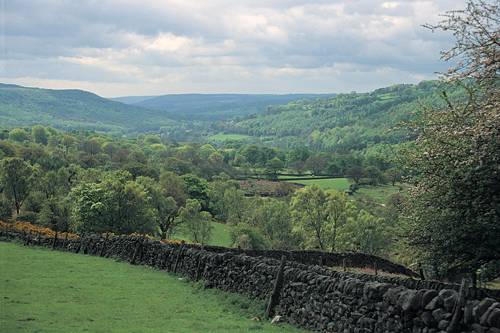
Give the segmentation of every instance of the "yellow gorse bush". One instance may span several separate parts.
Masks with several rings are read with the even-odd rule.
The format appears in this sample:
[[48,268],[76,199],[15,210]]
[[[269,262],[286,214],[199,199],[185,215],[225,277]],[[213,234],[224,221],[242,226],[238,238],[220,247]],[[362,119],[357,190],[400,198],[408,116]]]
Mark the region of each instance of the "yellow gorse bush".
[[[48,228],[44,228],[39,226],[34,225],[28,222],[20,221],[15,221],[11,223],[3,222],[5,221],[0,221],[0,228],[7,230],[11,230],[24,231],[29,233],[38,235],[39,233],[41,237],[55,237],[56,232]],[[65,238],[72,239],[80,237],[76,234],[68,233],[58,233],[58,238]]]
[[[13,221],[12,223],[8,223],[0,220],[0,228],[6,230],[11,230],[24,231],[33,234],[39,235],[42,237],[54,238],[56,232],[48,228],[44,228],[39,226],[34,225],[28,222],[20,221]],[[79,238],[78,234],[66,233],[58,233],[58,238],[66,238],[70,239]],[[159,242],[170,244],[180,244],[182,241],[174,240],[164,239]],[[102,236],[104,237],[109,236],[114,236],[118,237],[127,235],[116,235],[113,233],[103,233]],[[155,238],[152,236],[147,234],[143,236],[154,240]],[[142,236],[144,235],[136,233],[130,235],[132,236]],[[185,242],[185,244],[189,244],[202,245],[198,243],[193,243]]]

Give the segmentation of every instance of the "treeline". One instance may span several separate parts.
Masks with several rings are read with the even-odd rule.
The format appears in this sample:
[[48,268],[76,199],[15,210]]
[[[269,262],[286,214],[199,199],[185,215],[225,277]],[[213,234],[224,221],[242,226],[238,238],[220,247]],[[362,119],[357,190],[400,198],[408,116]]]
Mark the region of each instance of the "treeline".
[[[167,142],[154,135],[141,135],[131,140],[84,130],[63,132],[39,125],[24,128],[3,128],[0,143],[0,176],[2,195],[1,218],[16,218],[52,228],[57,231],[89,234],[111,232],[119,234],[146,233],[163,239],[180,231],[193,242],[206,243],[210,237],[212,217],[230,225],[232,245],[253,248],[317,248],[325,250],[346,250],[382,254],[391,248],[397,212],[393,204],[384,207],[362,198],[355,202],[348,201],[346,194],[313,186],[298,190],[291,183],[277,183],[271,198],[246,198],[237,180],[251,177],[275,179],[284,171],[299,174],[307,171],[316,173],[345,172],[354,166],[375,168],[374,163],[383,170],[388,170],[390,166],[381,155],[368,156],[351,154],[315,154],[304,147],[288,151],[262,146],[246,145],[239,141],[228,141],[223,148],[217,149],[208,144]],[[309,200],[317,200],[319,211],[313,216],[304,207]],[[391,198],[390,202],[394,203],[399,199]]]
[[[286,149],[291,149],[302,146],[314,151],[327,150],[336,153],[344,153],[352,151],[363,151],[384,142],[395,144],[403,142],[406,138],[404,133],[392,132],[384,136],[384,132],[396,125],[399,121],[412,118],[412,114],[415,110],[419,110],[422,104],[446,108],[447,106],[437,81],[423,81],[417,85],[394,85],[390,87],[378,89],[366,94],[340,94],[333,97],[310,100],[305,99],[286,105],[270,106],[258,115],[254,114],[229,119],[216,123],[212,123],[209,129],[218,132],[244,134],[253,137],[269,137],[265,145]],[[464,95],[464,90],[457,89],[452,91],[448,91],[448,95],[454,97]]]

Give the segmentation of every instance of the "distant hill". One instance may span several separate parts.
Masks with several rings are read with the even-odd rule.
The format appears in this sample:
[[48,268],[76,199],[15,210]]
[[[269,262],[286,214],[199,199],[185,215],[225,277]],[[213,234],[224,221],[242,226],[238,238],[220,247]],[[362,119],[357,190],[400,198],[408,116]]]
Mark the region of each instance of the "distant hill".
[[170,113],[185,116],[191,120],[194,115],[196,120],[205,121],[218,121],[236,116],[241,116],[251,113],[257,113],[265,109],[271,105],[283,105],[303,99],[314,99],[329,96],[333,96],[336,94],[286,94],[282,95],[268,94],[168,94],[147,99],[143,97],[125,97],[112,99],[150,109],[166,111]]
[[179,121],[174,120],[166,111],[153,110],[109,100],[92,93],[80,90],[60,90],[29,88],[7,84],[0,84],[0,123],[9,126],[31,126],[39,124],[46,126],[51,126],[61,130],[76,129],[96,130],[107,132],[120,132],[125,133],[135,131],[139,132],[158,131],[161,126],[167,126],[182,125]]

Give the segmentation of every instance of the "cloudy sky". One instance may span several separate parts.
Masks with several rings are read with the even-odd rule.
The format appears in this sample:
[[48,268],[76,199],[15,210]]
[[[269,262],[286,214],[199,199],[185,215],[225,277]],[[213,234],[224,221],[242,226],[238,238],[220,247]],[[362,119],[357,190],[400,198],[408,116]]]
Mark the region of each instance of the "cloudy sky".
[[372,0],[166,0],[2,0],[2,17],[0,82],[35,87],[58,89],[75,88],[93,92],[104,97],[171,94],[178,93],[314,93],[364,92],[398,83],[417,83],[422,80],[436,78],[435,71],[443,71],[454,64],[439,61],[439,51],[448,50],[455,41],[450,32],[433,32],[420,26],[425,23],[435,24],[441,20],[438,14],[465,7],[465,0],[406,0],[394,1]]

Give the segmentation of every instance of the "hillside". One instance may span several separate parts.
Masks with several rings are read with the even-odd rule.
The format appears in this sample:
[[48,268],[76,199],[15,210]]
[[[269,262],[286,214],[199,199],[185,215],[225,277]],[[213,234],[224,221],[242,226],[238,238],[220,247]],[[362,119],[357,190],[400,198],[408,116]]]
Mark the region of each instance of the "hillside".
[[[386,130],[399,122],[412,116],[412,112],[421,108],[421,104],[446,107],[446,103],[442,97],[442,88],[437,86],[437,81],[424,81],[417,85],[396,85],[385,88],[381,88],[367,94],[340,94],[336,96],[311,100],[304,99],[287,105],[270,106],[257,115],[248,115],[242,118],[237,117],[216,123],[212,123],[209,130],[218,133],[247,135],[251,137],[265,138],[266,145],[284,149],[291,149],[297,147],[304,146],[316,151],[325,150],[341,153],[348,152],[352,150],[363,150],[382,142],[398,143],[404,139],[405,133],[391,133],[387,135],[383,134]],[[461,96],[462,91],[450,91],[447,95],[453,98]]]
[[156,131],[162,126],[180,125],[181,123],[173,119],[164,111],[151,110],[106,99],[92,93],[79,90],[58,90],[31,88],[27,88],[19,86],[0,84],[0,123],[11,127],[41,125],[54,127],[63,130],[71,128],[109,132],[125,133],[135,131],[139,132]]
[[270,105],[285,105],[305,98],[312,99],[336,95],[334,94],[287,94],[283,95],[265,94],[170,94],[154,97],[124,97],[110,99],[150,109],[159,110],[163,110],[173,114],[182,115],[187,119],[195,115],[197,120],[208,121],[219,121],[226,118],[231,118],[235,116],[242,116],[249,113],[257,113],[265,109]]

